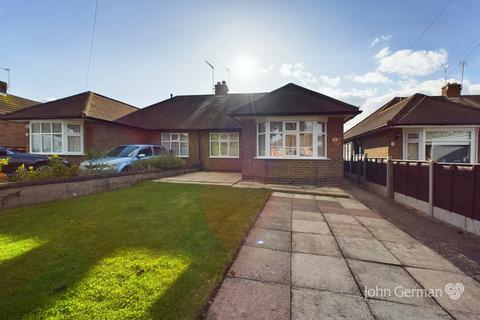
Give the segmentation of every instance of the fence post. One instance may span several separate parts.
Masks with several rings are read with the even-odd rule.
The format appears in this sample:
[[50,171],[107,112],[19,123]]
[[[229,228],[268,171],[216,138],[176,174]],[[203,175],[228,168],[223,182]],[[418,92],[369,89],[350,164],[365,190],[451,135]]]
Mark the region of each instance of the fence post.
[[361,180],[361,160],[362,158],[360,154],[358,155],[357,156],[356,164],[357,174],[357,183],[360,184]]
[[367,170],[367,165],[368,157],[366,153],[364,154],[363,163],[363,181],[365,184],[366,180]]
[[353,155],[350,156],[349,167],[349,176],[351,176],[353,171],[352,166],[353,168]]
[[393,177],[393,165],[392,158],[391,156],[387,156],[387,160],[386,171],[387,169],[386,176],[386,180],[387,194],[388,198],[394,199]]
[[433,205],[434,189],[434,168],[435,162],[434,160],[430,160],[429,163],[429,213],[432,218],[433,216],[433,211],[434,203]]

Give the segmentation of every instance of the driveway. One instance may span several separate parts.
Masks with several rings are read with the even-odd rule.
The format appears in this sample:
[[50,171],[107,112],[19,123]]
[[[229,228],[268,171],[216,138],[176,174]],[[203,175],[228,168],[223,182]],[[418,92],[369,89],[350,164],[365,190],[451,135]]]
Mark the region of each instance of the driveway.
[[480,283],[466,275],[448,261],[356,200],[352,199],[274,192],[247,238],[208,311],[206,319],[462,319],[480,319]]

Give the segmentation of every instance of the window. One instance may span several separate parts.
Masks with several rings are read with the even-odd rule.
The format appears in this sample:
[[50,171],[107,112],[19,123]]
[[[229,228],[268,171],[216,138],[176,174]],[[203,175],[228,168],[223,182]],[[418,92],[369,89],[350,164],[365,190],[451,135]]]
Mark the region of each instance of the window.
[[215,157],[222,158],[238,158],[239,154],[239,133],[210,133],[210,157],[215,158]]
[[30,124],[29,137],[30,135],[30,150],[32,153],[53,154],[83,154],[83,124],[63,121],[32,121]]
[[170,151],[177,156],[182,157],[189,157],[189,138],[188,133],[162,133],[162,144],[166,149]]
[[312,121],[265,121],[257,124],[257,157],[282,158],[326,158],[326,126],[324,122]]
[[153,151],[155,156],[163,155],[166,154],[166,151],[164,147],[162,146],[153,146]]
[[443,129],[428,128],[418,131],[406,133],[406,144],[405,155],[407,160],[434,160],[439,162],[456,163],[473,163],[475,160],[475,143],[473,143],[475,134],[475,129]]
[[150,147],[145,147],[141,149],[140,149],[138,153],[137,157],[151,157],[153,155],[152,148]]

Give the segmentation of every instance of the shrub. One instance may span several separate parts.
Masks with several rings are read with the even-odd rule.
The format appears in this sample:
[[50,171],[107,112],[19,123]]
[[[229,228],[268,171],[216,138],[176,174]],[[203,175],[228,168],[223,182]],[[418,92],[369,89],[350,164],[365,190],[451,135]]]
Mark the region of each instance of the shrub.
[[162,155],[136,161],[133,165],[135,169],[143,171],[152,171],[161,170],[176,169],[181,168],[185,166],[185,162],[184,160],[171,155]]
[[3,182],[7,180],[7,176],[2,171],[4,166],[8,165],[9,161],[9,159],[7,158],[0,158],[0,182]]
[[27,167],[23,164],[18,167],[12,180],[26,180],[47,179],[67,177],[74,176],[77,174],[77,167],[69,167],[65,166],[62,159],[56,155],[51,155],[53,156],[49,156],[49,161],[48,166],[42,166],[36,169],[32,166]]

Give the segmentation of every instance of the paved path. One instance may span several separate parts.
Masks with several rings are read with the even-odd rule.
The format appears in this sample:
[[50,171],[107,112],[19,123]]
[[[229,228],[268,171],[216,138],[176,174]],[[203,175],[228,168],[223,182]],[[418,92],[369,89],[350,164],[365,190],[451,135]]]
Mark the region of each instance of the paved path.
[[[467,276],[449,262],[354,199],[274,193],[267,203],[230,270],[208,312],[207,319],[425,319],[480,319],[480,283]],[[453,296],[463,285],[464,291],[458,299],[452,299],[445,291],[446,283],[453,283],[449,291]],[[428,297],[424,288],[435,289],[436,298]]]

